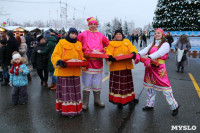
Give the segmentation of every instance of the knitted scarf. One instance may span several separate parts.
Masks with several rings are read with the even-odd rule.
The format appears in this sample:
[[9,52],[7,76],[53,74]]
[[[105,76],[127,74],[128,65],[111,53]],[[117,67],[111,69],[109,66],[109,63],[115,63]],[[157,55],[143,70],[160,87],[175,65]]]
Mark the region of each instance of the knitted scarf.
[[14,73],[14,69],[15,69],[15,75],[17,76],[19,73],[19,68],[22,63],[21,62],[19,63],[20,64],[14,63],[10,71],[11,75],[12,74]]

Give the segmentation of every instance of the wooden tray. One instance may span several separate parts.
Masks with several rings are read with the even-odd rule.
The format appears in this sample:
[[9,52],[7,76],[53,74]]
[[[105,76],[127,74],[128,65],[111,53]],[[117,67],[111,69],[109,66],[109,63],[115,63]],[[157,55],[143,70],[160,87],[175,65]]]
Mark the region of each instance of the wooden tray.
[[88,64],[89,63],[85,61],[81,62],[70,62],[64,61],[67,63],[67,67],[70,66],[68,67],[79,66],[87,66]]
[[118,61],[120,60],[131,59],[133,56],[133,54],[129,54],[125,55],[117,56],[113,57]]

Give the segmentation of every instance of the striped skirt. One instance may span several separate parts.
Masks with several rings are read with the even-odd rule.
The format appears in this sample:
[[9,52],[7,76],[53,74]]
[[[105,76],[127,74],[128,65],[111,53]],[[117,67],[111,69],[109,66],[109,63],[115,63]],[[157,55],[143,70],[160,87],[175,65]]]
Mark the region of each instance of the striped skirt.
[[115,104],[121,105],[125,105],[133,100],[135,97],[133,82],[132,74],[131,70],[123,70],[119,71],[114,71],[110,72],[110,76],[109,89],[109,101]]
[[80,114],[82,110],[81,93],[80,81],[80,77],[57,77],[56,96],[56,111],[58,112],[62,112],[62,115],[76,115]]

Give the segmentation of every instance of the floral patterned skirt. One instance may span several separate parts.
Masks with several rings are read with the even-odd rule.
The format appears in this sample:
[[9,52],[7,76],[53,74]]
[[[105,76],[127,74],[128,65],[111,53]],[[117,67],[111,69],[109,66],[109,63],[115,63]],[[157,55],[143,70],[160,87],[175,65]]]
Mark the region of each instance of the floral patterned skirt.
[[160,91],[170,91],[172,90],[171,85],[169,81],[167,73],[165,64],[162,64],[158,67],[153,66],[149,67],[146,67],[145,69],[144,84],[143,82],[144,87],[149,88],[150,88]]

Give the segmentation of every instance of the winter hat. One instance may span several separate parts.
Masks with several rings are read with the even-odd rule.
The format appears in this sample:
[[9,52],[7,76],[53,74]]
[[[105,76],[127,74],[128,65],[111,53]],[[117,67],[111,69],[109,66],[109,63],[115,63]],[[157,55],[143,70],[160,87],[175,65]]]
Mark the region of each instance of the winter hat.
[[20,58],[22,58],[20,54],[18,53],[17,53],[13,55],[12,58],[14,60],[18,58],[22,59]]
[[114,37],[117,33],[121,33],[122,34],[122,38],[126,38],[125,37],[122,30],[116,30],[114,34]]
[[117,33],[121,33],[123,36],[123,34],[122,30],[116,30],[114,34],[115,36]]
[[71,27],[68,32],[68,34],[65,38],[66,40],[72,43],[76,43],[77,42],[77,38],[75,39],[73,39],[69,37],[70,33],[76,33],[78,36],[78,31],[74,28]]
[[91,17],[89,18],[87,18],[88,26],[92,23],[95,23],[97,26],[97,20],[95,18]]
[[6,45],[7,41],[6,39],[2,39],[0,42],[2,45]]
[[77,32],[76,28],[71,27],[68,32],[68,37],[70,33],[76,33],[78,36],[78,30]]
[[14,37],[13,32],[14,31],[9,30],[8,32],[7,30],[7,35],[10,37]]
[[46,30],[48,31],[45,31],[44,36],[45,39],[49,38],[50,36],[51,38],[51,34],[50,30]]
[[41,39],[44,38],[42,35],[37,38],[37,39],[39,43]]
[[155,30],[156,31],[154,32],[159,31],[166,37],[165,33],[164,32],[161,28],[159,28]]

